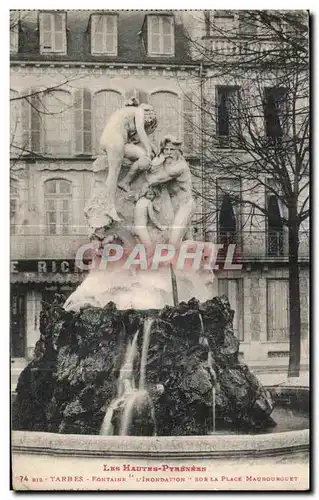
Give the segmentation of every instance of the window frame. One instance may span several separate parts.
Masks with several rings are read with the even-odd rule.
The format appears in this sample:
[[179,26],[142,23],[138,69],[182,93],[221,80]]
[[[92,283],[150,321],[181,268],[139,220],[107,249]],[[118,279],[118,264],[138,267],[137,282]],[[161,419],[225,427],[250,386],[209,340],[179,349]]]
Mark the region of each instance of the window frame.
[[[289,343],[289,329],[290,331],[289,316],[289,278],[266,278],[266,338],[268,343]],[[287,334],[285,338],[278,339],[276,338],[270,338],[269,331],[270,323],[269,318],[270,320],[269,297],[269,286],[270,282],[287,282]]]
[[[27,301],[26,292],[14,289],[11,291],[10,302],[10,356],[11,360],[26,359],[27,355]],[[14,334],[18,334],[18,337],[22,340],[21,351],[22,352],[16,353],[13,352],[13,343]],[[17,310],[15,314],[14,310],[14,303],[16,303]],[[16,322],[17,324],[17,328],[13,327]],[[22,335],[19,335],[21,331]]]
[[[98,137],[97,130],[97,122],[96,117],[97,101],[98,97],[101,93],[105,93],[109,92],[113,93],[118,94],[122,101],[121,106],[125,105],[124,104],[124,95],[122,91],[118,89],[112,88],[102,88],[98,90],[91,94],[92,101],[91,110],[91,119],[92,141],[92,150],[93,154],[98,155],[100,152],[99,140],[100,142],[101,135]],[[104,128],[110,115],[107,115],[104,121]],[[102,135],[103,127],[101,133]]]
[[[221,240],[221,236],[220,225],[219,220],[223,197],[227,194],[229,194],[231,198],[232,193],[239,193],[240,198],[242,198],[242,183],[241,179],[233,177],[218,177],[216,180],[216,229],[217,241],[219,244]],[[237,248],[241,249],[243,244],[242,231],[242,204],[232,201],[232,206],[233,210],[236,220],[236,224],[235,243]],[[231,188],[231,183],[237,182],[239,190]],[[230,184],[226,188],[222,186],[223,182],[225,184]]]
[[[54,157],[68,157],[74,155],[74,148],[75,134],[74,119],[73,115],[74,109],[73,94],[69,91],[62,88],[49,91],[48,93],[44,92],[43,97],[43,102],[39,104],[42,106],[47,106],[46,102],[45,100],[47,96],[51,97],[59,93],[68,94],[70,102],[69,106],[65,105],[65,109],[69,114],[69,125],[70,135],[69,148],[68,152],[61,152],[60,150],[51,152],[48,147],[46,124],[46,118],[51,114],[46,114],[42,115],[42,121],[43,119],[42,127],[40,123],[40,151],[49,156]],[[64,112],[58,112],[53,114],[58,114],[62,115]]]
[[[221,134],[220,129],[220,94],[223,89],[228,89],[228,92],[225,92],[226,95],[236,95],[237,102],[239,107],[239,101],[240,85],[216,85],[215,90],[216,114],[216,136],[218,141],[219,147],[225,147],[227,148],[231,146],[232,141],[236,141],[236,140],[242,133],[241,125],[239,116],[235,117],[231,121],[229,111],[228,109],[228,118],[227,122],[228,134]],[[232,133],[232,121],[236,120],[238,128],[238,134]],[[227,98],[226,100],[226,107],[227,105]]]
[[[265,214],[264,220],[265,242],[265,254],[269,260],[286,260],[288,256],[289,243],[288,238],[288,229],[284,224],[282,234],[283,238],[283,254],[277,257],[271,256],[268,252],[268,218]],[[274,190],[278,192],[280,190],[279,186],[273,178],[267,177],[265,181],[264,200],[266,210],[267,209],[270,196],[276,194],[269,188],[273,187]],[[278,196],[276,196],[279,209],[280,213],[283,218],[288,218],[288,210],[287,208]]]
[[[184,134],[184,124],[182,118],[182,106],[181,97],[178,93],[173,90],[164,88],[159,88],[151,91],[149,95],[149,103],[155,108],[154,104],[152,103],[152,99],[154,95],[161,94],[169,94],[173,95],[176,99],[176,103],[178,108],[176,113],[178,124],[178,130],[170,134],[179,137],[177,138],[182,138]],[[158,126],[150,136],[150,140],[154,141],[159,148],[160,137],[158,143],[156,141],[156,136],[158,133]],[[158,121],[159,119],[158,115],[157,117]]]
[[[39,36],[40,50],[40,54],[45,54],[52,53],[65,55],[67,52],[67,12],[43,11],[39,13]],[[62,36],[63,46],[61,50],[57,50],[55,45],[55,32],[56,34],[55,25],[55,16],[60,14],[62,21]],[[50,30],[51,47],[44,47],[44,31],[46,31],[43,26],[44,20],[45,15],[51,15],[51,32]],[[52,30],[52,25],[54,27]]]
[[[288,100],[289,89],[285,87],[275,86],[266,86],[263,88],[264,98],[264,111],[263,115],[264,123],[264,134],[266,139],[268,143],[273,144],[277,142],[281,142],[287,136],[289,132],[289,98]],[[285,108],[283,120],[282,119],[282,114],[280,109],[276,109],[277,117],[278,118],[281,130],[281,135],[272,135],[267,133],[267,128],[269,128],[269,125],[267,125],[268,115],[268,110],[266,117],[267,103],[268,105],[267,96],[267,91],[274,90],[282,92],[284,98],[282,98],[282,104]],[[268,97],[272,94],[269,91]]]
[[[151,14],[147,16],[147,52],[149,56],[175,57],[175,19],[174,15]],[[159,39],[160,51],[151,51],[152,43],[152,33],[151,24],[153,18],[158,18],[159,22]],[[164,40],[163,19],[168,17],[171,21],[171,34],[170,32],[171,40],[171,52],[164,52]]]
[[[44,202],[45,220],[46,236],[66,236],[70,235],[73,217],[73,207],[72,203],[73,197],[73,183],[69,179],[63,178],[49,178],[44,181]],[[48,183],[52,181],[58,183],[62,181],[67,183],[70,187],[70,191],[67,193],[61,193],[59,188],[58,192],[54,193],[49,193],[45,190]],[[65,211],[63,209],[63,201],[68,200],[69,204],[69,208],[67,212],[68,216],[67,228],[67,232],[63,232],[63,224],[62,215]],[[51,234],[50,227],[51,225],[48,218],[49,213],[56,213],[56,219],[54,227],[55,227],[56,232]],[[48,200],[57,200],[54,211],[48,209]]]
[[[17,12],[10,12],[10,54],[17,54],[19,49],[19,41],[20,21],[20,12],[16,13]],[[11,20],[14,24],[11,28]]]
[[[118,14],[114,13],[115,14],[105,13],[96,13],[91,15],[90,20],[90,45],[92,55],[103,55],[118,56]],[[96,47],[96,42],[94,34],[94,28],[95,24],[99,21],[99,18],[103,18],[103,44],[105,48],[106,46],[105,40],[108,34],[107,33],[106,26],[107,22],[107,18],[113,18],[113,27],[114,31],[113,36],[113,44],[114,50],[110,52],[106,50],[99,51]]]

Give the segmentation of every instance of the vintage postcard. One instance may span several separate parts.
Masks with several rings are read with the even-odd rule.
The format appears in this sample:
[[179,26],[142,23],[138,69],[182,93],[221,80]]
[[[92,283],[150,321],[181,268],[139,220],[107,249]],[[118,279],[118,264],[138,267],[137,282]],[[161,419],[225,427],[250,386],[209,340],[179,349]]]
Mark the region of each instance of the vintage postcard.
[[309,491],[309,95],[309,12],[301,10],[30,10],[10,10],[10,72],[11,360],[12,490],[199,491],[256,490]]

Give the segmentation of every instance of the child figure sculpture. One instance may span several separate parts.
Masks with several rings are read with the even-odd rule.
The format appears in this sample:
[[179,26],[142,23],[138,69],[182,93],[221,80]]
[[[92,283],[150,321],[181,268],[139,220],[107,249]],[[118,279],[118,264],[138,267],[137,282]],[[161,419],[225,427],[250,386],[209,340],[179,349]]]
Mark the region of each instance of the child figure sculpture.
[[157,194],[154,189],[151,188],[146,191],[146,193],[136,201],[134,212],[134,233],[139,239],[142,244],[144,244],[147,253],[149,254],[152,249],[152,240],[147,227],[149,219],[155,227],[161,231],[164,229],[157,220],[155,215],[153,203],[155,199]]

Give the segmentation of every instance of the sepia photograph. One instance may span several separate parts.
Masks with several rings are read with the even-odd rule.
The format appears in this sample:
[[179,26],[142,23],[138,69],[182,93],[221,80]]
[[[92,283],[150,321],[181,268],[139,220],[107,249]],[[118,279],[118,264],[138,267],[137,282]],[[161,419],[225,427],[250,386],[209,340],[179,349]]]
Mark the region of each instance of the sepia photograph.
[[310,484],[310,205],[310,13],[306,10],[30,10],[10,10],[10,309],[11,487],[12,491],[310,491]]

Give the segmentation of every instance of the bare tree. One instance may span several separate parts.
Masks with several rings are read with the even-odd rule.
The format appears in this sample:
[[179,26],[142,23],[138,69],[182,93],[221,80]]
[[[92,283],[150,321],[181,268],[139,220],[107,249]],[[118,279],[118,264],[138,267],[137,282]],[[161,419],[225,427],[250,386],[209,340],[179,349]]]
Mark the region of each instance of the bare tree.
[[[217,219],[220,232],[225,229],[224,243],[233,243],[233,226],[230,205],[241,208],[241,230],[249,225],[250,229],[266,227],[268,252],[271,256],[271,241],[275,247],[274,251],[280,253],[284,242],[284,227],[288,236],[289,288],[289,328],[290,350],[288,376],[298,376],[300,368],[301,320],[300,304],[299,247],[300,229],[309,216],[309,91],[308,46],[308,13],[301,11],[236,11],[218,11],[205,13],[203,24],[206,36],[196,39],[188,35],[193,51],[204,61],[199,95],[194,96],[192,105],[197,108],[202,117],[200,124],[192,123],[194,132],[200,139],[202,161],[200,167],[194,168],[194,175],[202,180],[203,191],[198,193],[203,199],[206,229],[211,225],[213,218],[218,219],[221,210],[228,211],[228,221],[223,229]],[[228,194],[223,206],[216,204],[216,192]],[[233,188],[226,187],[220,180],[225,177],[233,179]]]

